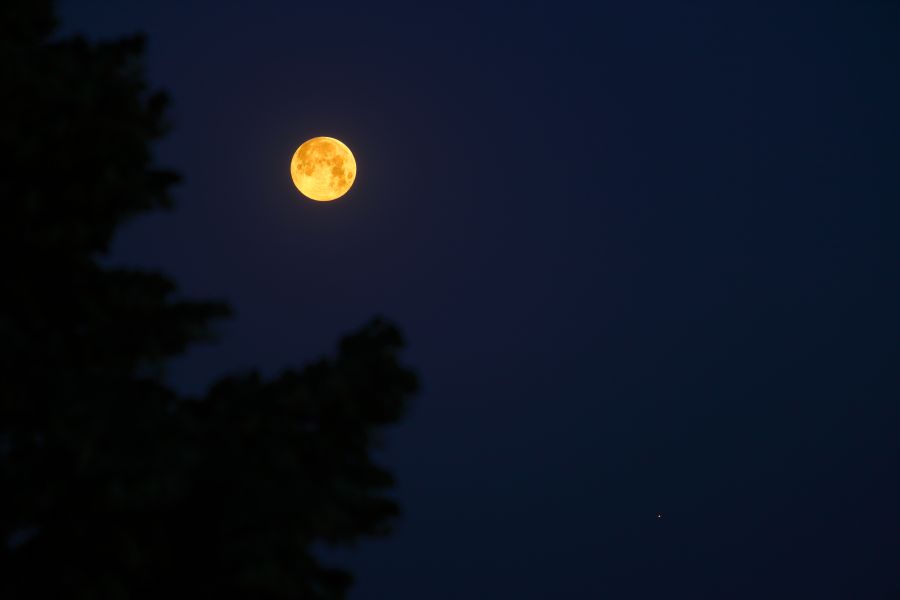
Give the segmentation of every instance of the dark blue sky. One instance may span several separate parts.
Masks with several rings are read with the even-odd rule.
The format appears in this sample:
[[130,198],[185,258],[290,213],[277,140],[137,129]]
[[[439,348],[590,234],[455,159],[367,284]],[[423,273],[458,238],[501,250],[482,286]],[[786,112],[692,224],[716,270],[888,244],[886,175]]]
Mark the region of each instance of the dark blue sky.
[[[226,298],[237,310],[217,345],[195,349],[171,367],[172,383],[195,393],[220,374],[258,366],[267,375],[331,351],[339,335],[380,312],[400,323],[410,343],[406,358],[423,376],[425,389],[405,423],[388,433],[383,461],[396,472],[405,513],[393,536],[337,556],[356,572],[355,600],[614,598],[900,598],[900,2],[869,0],[806,3],[634,2],[407,5],[277,2],[64,2],[60,5],[64,31],[106,37],[146,31],[150,81],[172,92],[174,132],[158,147],[159,162],[184,173],[174,212],[137,219],[117,239],[113,261],[159,268],[177,277],[185,296]],[[333,204],[304,201],[292,186],[287,167],[297,144],[318,134],[338,137],[355,152],[360,172],[350,195]]]

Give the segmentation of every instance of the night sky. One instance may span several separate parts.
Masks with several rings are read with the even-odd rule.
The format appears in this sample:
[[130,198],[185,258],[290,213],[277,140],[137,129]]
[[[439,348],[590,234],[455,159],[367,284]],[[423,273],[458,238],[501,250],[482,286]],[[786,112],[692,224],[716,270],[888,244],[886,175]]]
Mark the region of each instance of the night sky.
[[[158,162],[184,174],[173,211],[138,218],[119,233],[110,262],[162,269],[177,280],[185,297],[226,299],[237,317],[220,325],[220,343],[197,347],[171,365],[169,379],[178,389],[197,394],[221,374],[259,368],[266,376],[333,351],[338,337],[380,313],[399,323],[410,344],[403,358],[420,372],[425,388],[402,425],[387,431],[380,461],[396,473],[404,514],[392,536],[326,555],[356,573],[352,600],[618,598],[900,598],[900,3],[884,0],[803,3],[658,2],[410,4],[332,2],[62,2],[62,31],[105,39],[146,31],[149,80],[172,93],[172,132],[157,148]],[[353,150],[360,170],[351,193],[334,203],[314,203],[297,194],[287,168],[299,143],[319,134],[339,138]]]

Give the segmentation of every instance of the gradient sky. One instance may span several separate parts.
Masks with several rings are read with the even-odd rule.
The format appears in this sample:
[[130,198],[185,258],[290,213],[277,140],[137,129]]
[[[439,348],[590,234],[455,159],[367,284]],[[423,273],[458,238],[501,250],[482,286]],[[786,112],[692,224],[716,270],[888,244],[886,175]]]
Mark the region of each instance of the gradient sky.
[[[332,351],[339,336],[380,312],[399,323],[410,342],[405,358],[421,373],[425,388],[405,422],[388,433],[382,459],[397,475],[404,514],[394,535],[333,556],[357,574],[352,600],[619,598],[900,598],[900,3],[891,1],[739,3],[687,1],[400,4],[337,2],[128,2],[62,1],[63,31],[104,38],[146,31],[150,81],[173,94],[173,133],[157,147],[159,163],[183,172],[175,211],[140,218],[121,231],[111,260],[162,269],[177,279],[185,296],[226,298],[236,310],[218,345],[199,347],[172,364],[170,379],[181,390],[200,393],[215,376],[256,366],[268,375]],[[302,199],[291,184],[287,165],[298,143],[317,135],[336,136],[352,148],[360,168],[355,186],[345,198],[327,205]]]

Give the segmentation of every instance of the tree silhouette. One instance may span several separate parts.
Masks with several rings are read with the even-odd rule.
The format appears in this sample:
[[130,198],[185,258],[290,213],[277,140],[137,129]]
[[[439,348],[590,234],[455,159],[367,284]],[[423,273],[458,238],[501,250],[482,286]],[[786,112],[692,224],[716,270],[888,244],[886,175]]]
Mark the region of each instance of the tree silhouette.
[[53,40],[54,18],[50,1],[8,0],[0,10],[0,105],[3,123],[0,134],[7,156],[0,173],[3,290],[0,317],[0,598],[158,598],[162,597],[343,598],[352,578],[346,572],[321,566],[310,551],[314,542],[351,543],[362,536],[386,534],[399,506],[385,495],[393,477],[371,461],[378,428],[398,421],[417,386],[416,376],[397,361],[402,342],[398,329],[378,318],[340,342],[337,355],[265,382],[255,373],[219,380],[202,399],[183,398],[162,383],[162,365],[193,342],[210,338],[210,322],[229,313],[224,303],[176,301],[174,284],[162,274],[100,266],[116,227],[140,212],[171,206],[168,191],[178,176],[154,167],[149,146],[165,132],[166,95],[149,90],[142,74],[142,37],[94,45],[80,38]]

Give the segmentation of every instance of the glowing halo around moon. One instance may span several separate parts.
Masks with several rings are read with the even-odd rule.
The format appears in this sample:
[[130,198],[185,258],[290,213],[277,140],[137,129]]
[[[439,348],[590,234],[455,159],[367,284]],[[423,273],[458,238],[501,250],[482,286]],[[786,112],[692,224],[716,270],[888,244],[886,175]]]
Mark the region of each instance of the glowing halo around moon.
[[357,171],[355,158],[349,148],[339,140],[329,137],[315,137],[301,144],[292,157],[290,169],[293,183],[304,196],[317,201],[330,201],[341,197],[350,189],[355,180]]

